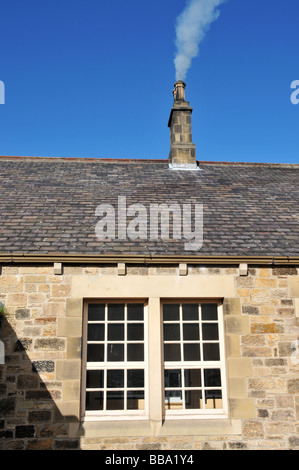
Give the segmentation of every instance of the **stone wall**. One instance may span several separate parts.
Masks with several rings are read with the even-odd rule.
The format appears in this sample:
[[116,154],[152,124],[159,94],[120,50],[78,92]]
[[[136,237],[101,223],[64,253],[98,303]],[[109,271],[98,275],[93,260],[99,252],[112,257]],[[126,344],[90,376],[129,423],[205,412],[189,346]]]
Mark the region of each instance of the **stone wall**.
[[[199,282],[207,275],[217,283],[220,278],[232,278],[234,292],[224,299],[224,324],[227,365],[227,380],[229,403],[229,417],[225,426],[218,425],[210,432],[203,422],[200,432],[192,433],[192,425],[188,432],[180,431],[179,421],[177,434],[155,436],[144,434],[93,435],[80,431],[80,411],[77,397],[80,396],[82,318],[82,307],[73,288],[74,277],[81,276],[96,280],[102,276],[118,277],[117,266],[64,266],[62,274],[54,274],[53,266],[12,266],[3,265],[0,279],[0,300],[7,309],[7,316],[1,319],[0,339],[5,343],[5,364],[0,366],[0,449],[132,449],[136,450],[199,449],[299,449],[299,358],[298,354],[299,320],[299,282],[298,269],[294,267],[250,267],[247,276],[240,276],[237,267],[221,266],[209,267],[189,266],[186,279],[191,278]],[[170,282],[179,276],[179,266],[167,267],[128,266],[124,278],[129,276],[134,284],[134,276],[169,276]]]

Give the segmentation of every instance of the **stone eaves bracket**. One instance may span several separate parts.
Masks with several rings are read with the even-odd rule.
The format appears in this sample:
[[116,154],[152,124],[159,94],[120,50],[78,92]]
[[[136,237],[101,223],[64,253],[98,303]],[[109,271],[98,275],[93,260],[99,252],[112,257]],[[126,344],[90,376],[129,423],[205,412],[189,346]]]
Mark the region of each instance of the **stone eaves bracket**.
[[124,263],[118,263],[117,268],[119,277],[120,276],[125,276],[126,274],[126,264]]
[[62,263],[54,263],[54,274],[57,275],[61,275],[62,273]]
[[239,266],[239,275],[242,276],[247,276],[248,274],[248,264],[242,263]]
[[186,276],[188,273],[188,267],[186,263],[180,263],[179,266],[179,275],[182,276]]

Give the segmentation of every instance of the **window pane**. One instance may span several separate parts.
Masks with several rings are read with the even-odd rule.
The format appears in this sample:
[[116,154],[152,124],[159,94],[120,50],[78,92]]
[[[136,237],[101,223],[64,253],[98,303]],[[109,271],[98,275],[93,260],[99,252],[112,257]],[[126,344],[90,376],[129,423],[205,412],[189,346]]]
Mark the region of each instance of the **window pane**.
[[130,388],[140,388],[144,387],[144,370],[140,369],[131,369],[127,371],[127,387]]
[[124,325],[122,324],[109,324],[108,327],[108,340],[111,341],[123,341],[124,339]]
[[194,320],[198,320],[199,316],[198,315],[198,304],[184,304],[182,305],[183,315],[183,320],[187,321]]
[[199,369],[187,369],[184,371],[185,377],[185,387],[201,387],[201,370]]
[[186,323],[188,324],[183,324],[183,336],[184,340],[199,340],[199,327],[198,323]]
[[104,345],[102,344],[88,344],[87,347],[87,361],[90,362],[103,362],[104,360]]
[[200,348],[199,344],[195,343],[190,343],[192,344],[187,343],[189,344],[184,344],[184,361],[199,361],[200,359]]
[[89,304],[88,307],[88,321],[104,321],[105,319],[105,304]]
[[164,361],[181,361],[181,357],[180,344],[164,344]]
[[133,321],[143,321],[144,317],[144,304],[136,303],[133,304],[127,304],[127,319]]
[[168,388],[168,387],[172,388],[173,387],[177,388],[182,386],[181,374],[181,370],[179,369],[175,370],[165,370],[164,373],[164,377],[165,387]]
[[144,410],[144,391],[128,391],[127,394],[127,409],[130,410]]
[[204,323],[203,322],[202,327],[203,340],[217,340],[219,339],[218,330],[218,324],[216,323]]
[[164,341],[171,341],[180,340],[180,325],[178,324],[168,324],[168,323],[163,325],[164,337]]
[[202,320],[216,320],[218,319],[217,304],[203,304],[201,305],[202,313]]
[[163,307],[163,320],[166,321],[175,321],[179,320],[179,304],[164,304]]
[[204,344],[203,345],[203,352],[204,360],[207,361],[216,361],[220,360],[219,347],[218,343],[206,343]]
[[102,341],[104,340],[104,336],[105,326],[104,324],[88,324],[88,341]]
[[108,363],[110,360],[111,362],[118,361],[124,361],[124,345],[122,344],[108,344],[107,347],[107,359]]
[[89,370],[87,371],[86,380],[86,387],[89,388],[103,388],[104,386],[104,371],[100,370]]
[[204,370],[204,374],[205,386],[208,387],[221,387],[221,376],[220,369],[206,369]]
[[223,407],[222,397],[222,393],[221,390],[206,390],[205,393],[205,408],[208,409],[218,409]]
[[123,410],[124,408],[124,392],[122,391],[107,391],[107,410]]
[[165,408],[170,410],[171,409],[181,409],[183,408],[182,395],[182,391],[180,390],[172,390],[170,391],[166,390],[165,393]]
[[144,338],[144,328],[143,324],[128,324],[127,329],[127,338],[129,341],[132,340],[143,340]]
[[111,321],[115,321],[124,320],[124,304],[108,304],[108,320]]
[[107,388],[123,388],[124,386],[124,370],[108,370],[107,373]]
[[136,344],[128,344],[127,347],[127,360],[130,361],[144,361],[144,345],[142,344],[138,344],[134,343]]
[[87,411],[96,410],[103,410],[103,392],[101,391],[97,391],[93,392],[86,392],[86,409]]
[[185,403],[186,409],[199,409],[203,408],[202,395],[202,391],[200,390],[191,390],[189,391],[185,391]]

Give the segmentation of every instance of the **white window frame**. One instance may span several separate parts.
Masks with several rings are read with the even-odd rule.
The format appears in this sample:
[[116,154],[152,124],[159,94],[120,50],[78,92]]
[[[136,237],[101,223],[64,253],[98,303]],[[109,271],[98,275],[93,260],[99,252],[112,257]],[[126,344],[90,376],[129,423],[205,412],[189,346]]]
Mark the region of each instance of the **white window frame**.
[[[148,415],[148,302],[144,299],[100,299],[88,299],[84,304],[83,325],[82,373],[82,383],[81,394],[82,398],[81,415],[81,419],[85,421],[95,421],[105,419],[143,419]],[[97,362],[87,362],[87,347],[88,343],[87,338],[88,324],[93,323],[101,323],[105,325],[104,351],[108,342],[107,332],[108,320],[107,314],[108,304],[125,304],[125,317],[123,321],[115,321],[125,325],[124,332],[124,341],[118,343],[127,345],[127,324],[143,323],[144,327],[144,341],[136,341],[144,344],[144,361],[119,361],[111,362],[107,361]],[[140,369],[144,370],[144,387],[139,389],[144,391],[144,409],[136,410],[106,410],[106,391],[122,391],[124,394],[124,403],[126,403],[126,393],[128,389],[126,381],[127,373],[129,369]],[[104,399],[103,410],[85,410],[86,392],[98,389],[86,388],[86,376],[88,370],[102,370],[104,373],[104,385],[103,389],[104,395]],[[124,370],[124,387],[120,388],[110,389],[106,386],[107,370]],[[105,304],[105,320],[100,322],[88,322],[88,304]],[[144,305],[144,321],[127,321],[127,304],[139,303]],[[138,386],[135,388],[131,391],[138,391]],[[118,341],[113,341],[115,345]]]
[[[151,419],[155,420],[192,419],[211,419],[228,418],[227,379],[225,353],[225,343],[222,299],[186,298],[164,298],[160,297],[136,298],[96,298],[84,299],[83,326],[81,401],[81,422],[87,421],[118,420],[146,420]],[[144,303],[144,362],[134,362],[130,363],[116,362],[87,363],[87,322],[88,306],[90,304],[115,303]],[[220,361],[176,362],[164,363],[163,310],[163,303],[192,303],[205,304],[210,303],[217,304],[218,318],[219,345]],[[86,371],[87,367],[110,370],[115,369],[144,369],[144,410],[123,410],[85,411],[86,387]],[[202,369],[202,376],[204,369],[216,368],[221,370],[222,409],[192,409],[166,410],[165,403],[164,369]],[[202,391],[205,388],[202,380]],[[221,387],[210,387],[216,389]],[[105,321],[107,323],[107,315]]]
[[[201,369],[201,387],[184,387],[184,373],[182,373],[182,387],[172,387],[174,391],[178,388],[182,389],[182,398],[181,402],[183,405],[183,409],[167,409],[165,403],[165,385],[163,380],[163,392],[164,414],[165,419],[178,418],[196,418],[217,418],[222,417],[227,418],[228,414],[227,396],[225,348],[224,337],[223,314],[222,302],[216,300],[194,299],[169,299],[165,300],[161,300],[161,321],[164,325],[163,316],[163,304],[180,304],[180,317],[179,321],[170,321],[164,323],[178,323],[180,326],[180,341],[176,342],[180,344],[181,350],[181,358],[183,357],[182,354],[183,345],[189,343],[182,340],[182,334],[183,324],[188,322],[182,320],[182,304],[191,303],[197,303],[200,307],[200,314],[198,322],[200,329],[200,340],[196,341],[190,341],[190,343],[198,342],[200,346],[200,361],[181,361],[177,362],[171,361],[164,361],[164,353],[162,367],[164,376],[164,370],[172,370]],[[209,343],[219,343],[219,361],[203,361],[203,345],[205,342],[202,335],[202,323],[209,323],[207,320],[202,320],[201,313],[201,304],[217,304],[218,321],[209,321],[218,324],[218,340],[208,340]],[[184,408],[185,402],[184,392],[193,389],[202,390],[203,409],[188,409]],[[222,408],[205,408],[204,391],[209,389],[213,390],[220,389],[222,393]],[[221,383],[221,387],[204,387],[204,369],[220,369]],[[166,386],[167,390],[171,390],[172,388]],[[198,323],[192,320],[189,323]],[[163,345],[164,350],[164,338],[162,338]]]

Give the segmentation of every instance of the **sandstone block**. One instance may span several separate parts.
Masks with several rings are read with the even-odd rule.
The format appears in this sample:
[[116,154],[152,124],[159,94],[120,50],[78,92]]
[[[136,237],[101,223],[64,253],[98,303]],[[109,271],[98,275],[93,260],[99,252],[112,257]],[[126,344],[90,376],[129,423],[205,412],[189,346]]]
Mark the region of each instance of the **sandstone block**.
[[273,275],[276,276],[280,276],[295,275],[297,274],[297,270],[296,267],[290,266],[286,266],[288,267],[277,267],[273,268]]
[[291,436],[289,439],[289,441],[290,449],[297,450],[299,450],[299,437],[297,436]]
[[20,439],[23,438],[31,438],[35,437],[35,427],[32,425],[18,425],[20,426],[16,426],[15,433],[15,437]]
[[242,314],[253,315],[259,315],[260,311],[259,312],[259,307],[250,305],[249,306],[243,305],[242,308]]
[[48,372],[53,372],[55,367],[54,362],[55,361],[43,360],[41,361],[33,361],[32,366],[32,370],[35,372],[45,372],[50,373]]
[[239,357],[240,355],[240,336],[238,335],[233,335],[229,334],[227,335],[226,336],[226,351],[227,357],[231,357],[235,356]]
[[229,398],[246,398],[247,396],[247,384],[246,379],[245,377],[241,378],[234,377],[229,379]]
[[271,277],[272,274],[271,270],[272,272],[271,268],[260,268],[258,271],[258,275],[261,277]]
[[60,336],[70,337],[75,336],[81,336],[82,332],[82,322],[81,318],[70,318],[60,317],[62,318],[58,318],[58,324],[57,335]]
[[51,421],[52,415],[51,411],[45,410],[37,410],[39,411],[33,410],[35,411],[29,411],[28,416],[28,422],[31,423],[40,423],[47,422]]
[[242,356],[247,357],[271,357],[272,355],[272,351],[270,347],[251,347],[247,346],[242,348]]
[[46,281],[46,276],[40,275],[27,275],[29,276],[24,276],[24,279],[25,283],[33,283],[31,284],[38,283],[45,283]]
[[277,285],[277,280],[275,279],[274,279],[259,278],[255,279],[255,286],[258,288],[275,288]]
[[244,422],[243,427],[243,436],[249,439],[260,439],[264,437],[263,423],[260,421],[249,420]]
[[82,341],[81,337],[69,337],[71,338],[67,338],[67,359],[80,359],[81,357]]
[[235,280],[235,284],[237,288],[252,288],[254,285],[254,281],[252,277],[237,277]]
[[68,298],[66,301],[66,314],[67,316],[78,317],[82,317],[83,313],[83,302],[81,298]]
[[33,374],[21,374],[18,376],[17,383],[17,388],[20,389],[34,389],[38,387],[39,381],[38,376]]
[[64,440],[56,440],[54,444],[54,450],[77,450],[79,449],[80,441],[77,439],[68,439]]
[[63,383],[63,391],[62,395],[64,401],[71,401],[75,400],[79,401],[80,399],[80,381],[78,380],[65,380]]
[[19,320],[24,319],[28,319],[30,316],[30,310],[28,309],[17,309],[15,312],[15,318]]
[[70,423],[74,422],[77,423],[80,417],[80,406],[78,401],[74,401],[66,402],[62,401],[64,402],[56,402],[56,407],[54,411],[54,422],[57,423],[66,423],[64,422]]
[[252,323],[251,326],[251,333],[254,334],[270,334],[279,333],[283,332],[283,326],[276,323]]
[[251,398],[239,398],[237,399],[229,399],[229,403],[230,407],[231,417],[240,419],[243,418],[256,418],[255,400]]
[[295,316],[295,308],[289,308],[285,307],[283,308],[278,308],[277,311],[279,317],[284,318],[290,318]]
[[289,291],[288,289],[278,288],[276,289],[272,289],[271,292],[271,299],[284,299],[289,298]]
[[225,298],[223,304],[223,311],[224,315],[240,315],[241,313],[241,306],[240,299],[236,298]]
[[240,297],[249,297],[250,293],[250,290],[246,288],[238,288],[237,291],[237,295]]
[[64,339],[56,338],[40,338],[35,340],[34,346],[35,350],[61,351],[66,349],[65,348],[66,344]]
[[293,351],[292,342],[280,342],[278,343],[279,355],[281,357],[288,357],[292,355]]
[[247,316],[240,316],[230,315],[225,318],[225,326],[226,334],[241,334],[239,335],[249,334],[250,330],[249,325],[249,320]]
[[49,450],[53,449],[53,440],[51,439],[35,439],[31,440],[28,440],[26,447],[26,450]]
[[10,306],[22,308],[25,308],[27,305],[27,294],[23,293],[20,293],[16,294],[8,294],[7,299],[7,305]]
[[67,284],[53,284],[52,287],[52,296],[55,297],[69,297],[71,293],[71,286]]
[[251,292],[251,300],[253,304],[257,304],[259,305],[264,304],[268,304],[270,296],[269,291],[270,290],[260,289],[252,289]]
[[43,312],[45,316],[60,316],[64,315],[65,311],[65,307],[64,303],[53,302],[53,303],[50,302],[43,305]]
[[277,410],[272,412],[272,416],[271,417],[273,421],[278,421],[282,422],[291,421],[293,422],[295,420],[294,411],[295,410],[286,409],[282,409],[284,410]]
[[81,363],[79,360],[57,360],[56,365],[56,379],[59,380],[65,380],[80,379]]
[[232,357],[227,360],[228,365],[229,377],[235,377],[239,378],[244,377],[248,377],[252,376],[253,369],[252,368],[252,363],[251,359],[243,357],[241,358],[236,357]]
[[37,305],[44,305],[42,304],[46,301],[46,297],[45,294],[41,293],[30,293],[32,294],[28,294],[28,306]]
[[299,378],[295,378],[297,379],[291,379],[287,381],[287,383],[288,393],[297,394],[299,393]]
[[15,293],[22,292],[23,290],[23,279],[18,276],[9,275],[5,276],[1,276],[0,279],[0,292],[3,293]]
[[293,395],[279,395],[275,397],[275,399],[277,408],[293,408],[294,406],[294,399]]
[[242,336],[241,340],[241,344],[244,346],[264,346],[265,344],[265,339],[263,335],[258,335],[252,334],[250,335],[246,335]]

